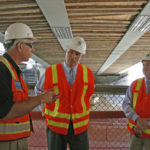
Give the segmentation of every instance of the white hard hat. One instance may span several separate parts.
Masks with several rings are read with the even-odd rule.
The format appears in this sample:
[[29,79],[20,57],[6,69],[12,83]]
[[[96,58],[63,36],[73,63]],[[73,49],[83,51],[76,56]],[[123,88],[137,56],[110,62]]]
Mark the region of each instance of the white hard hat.
[[69,49],[71,49],[81,53],[82,54],[86,54],[86,43],[82,37],[74,37],[70,42],[68,46],[66,47]]
[[150,61],[150,54],[147,54],[147,55],[143,57],[142,62],[145,60],[146,60]]
[[14,39],[27,39],[25,38],[29,39],[33,39],[33,40],[35,39],[33,35],[33,33],[30,27],[25,24],[21,23],[14,23],[10,25],[5,32],[5,41],[11,40]]

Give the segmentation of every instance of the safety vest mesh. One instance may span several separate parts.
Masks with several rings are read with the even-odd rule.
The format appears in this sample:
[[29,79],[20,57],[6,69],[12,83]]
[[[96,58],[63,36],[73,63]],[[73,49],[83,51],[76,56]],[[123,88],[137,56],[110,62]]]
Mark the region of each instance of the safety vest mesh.
[[79,64],[78,67],[76,78],[74,83],[71,87],[67,81],[63,68],[61,64],[56,64],[58,65],[53,65],[46,70],[44,86],[46,91],[47,90],[53,87],[56,93],[60,95],[56,102],[51,104],[52,105],[46,105],[45,110],[46,123],[48,127],[52,130],[57,133],[63,134],[66,135],[68,130],[70,119],[72,119],[74,131],[75,134],[78,134],[86,130],[89,124],[89,111],[90,113],[89,106],[89,99],[94,90],[94,78],[92,73],[86,66]]
[[[5,121],[2,119],[0,119],[0,141],[5,141],[14,140],[22,138],[27,137],[30,135],[30,127],[29,114],[27,114],[20,117],[15,118],[7,121]],[[28,99],[28,90],[26,85],[20,75],[20,81],[18,78],[17,74],[15,70],[9,62],[5,57],[0,56],[0,62],[1,62],[7,67],[10,72],[12,76],[12,85],[13,99],[15,102],[18,101],[23,101]]]
[[[149,98],[150,100],[150,94],[147,95],[146,92],[145,83],[145,79],[143,78],[141,78],[133,82],[132,87],[133,98],[132,102],[132,106],[133,108],[140,117],[145,118],[149,117],[150,116],[150,112],[149,108],[150,104],[148,101]],[[129,118],[128,129],[129,130],[131,134],[136,134],[133,131],[134,126],[135,128],[136,123],[130,119]],[[146,138],[150,138],[150,126],[148,129],[144,130],[141,136],[139,137]]]

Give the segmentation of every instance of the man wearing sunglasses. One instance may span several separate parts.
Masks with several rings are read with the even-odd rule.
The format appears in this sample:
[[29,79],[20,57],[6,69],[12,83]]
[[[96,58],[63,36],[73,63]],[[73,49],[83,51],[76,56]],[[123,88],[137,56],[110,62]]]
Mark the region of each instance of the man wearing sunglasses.
[[52,89],[37,96],[31,97],[28,96],[28,90],[26,85],[20,74],[21,74],[21,70],[19,69],[18,65],[22,61],[28,61],[34,51],[33,44],[35,40],[31,29],[26,24],[20,23],[14,23],[8,27],[5,33],[5,41],[4,45],[7,52],[2,56],[0,56],[0,150],[28,150],[27,137],[30,136],[30,129],[32,126],[30,120],[30,115],[29,113],[32,109],[41,104],[49,104],[56,100],[59,97],[55,93],[53,89]]

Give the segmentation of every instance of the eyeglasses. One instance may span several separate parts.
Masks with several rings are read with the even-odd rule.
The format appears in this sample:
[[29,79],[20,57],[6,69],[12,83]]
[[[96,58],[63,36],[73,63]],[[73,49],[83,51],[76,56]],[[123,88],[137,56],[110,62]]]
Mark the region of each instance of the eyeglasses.
[[31,48],[33,48],[33,43],[22,43],[30,47]]

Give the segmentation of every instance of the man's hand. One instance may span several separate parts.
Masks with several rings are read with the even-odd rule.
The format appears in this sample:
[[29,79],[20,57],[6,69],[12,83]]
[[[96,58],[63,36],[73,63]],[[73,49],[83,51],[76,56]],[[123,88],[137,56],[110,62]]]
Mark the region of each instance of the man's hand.
[[42,93],[41,96],[41,104],[50,104],[55,101],[56,101],[56,100],[59,96],[60,95],[55,93],[53,88],[47,91]]
[[136,133],[139,137],[141,135],[144,130],[148,128],[148,123],[146,122],[150,119],[146,118],[140,118],[140,117],[136,119],[136,125],[134,129],[135,135]]

